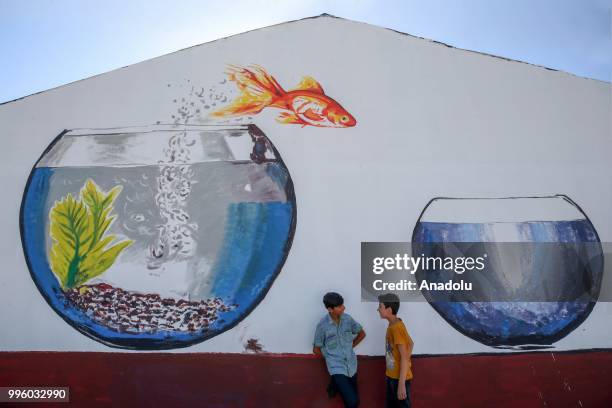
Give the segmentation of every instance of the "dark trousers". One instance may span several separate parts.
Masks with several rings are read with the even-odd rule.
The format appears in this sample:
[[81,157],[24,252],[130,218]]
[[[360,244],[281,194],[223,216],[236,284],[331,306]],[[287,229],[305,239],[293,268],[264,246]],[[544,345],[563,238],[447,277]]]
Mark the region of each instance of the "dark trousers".
[[405,380],[406,387],[406,391],[407,397],[403,400],[398,400],[397,395],[399,381],[397,379],[393,379],[389,377],[386,377],[386,395],[385,408],[411,408],[410,392],[410,388],[411,380]]
[[336,389],[340,394],[343,400],[345,407],[350,408],[355,408],[359,406],[359,402],[357,382],[357,373],[352,378],[344,375],[336,374],[331,376]]

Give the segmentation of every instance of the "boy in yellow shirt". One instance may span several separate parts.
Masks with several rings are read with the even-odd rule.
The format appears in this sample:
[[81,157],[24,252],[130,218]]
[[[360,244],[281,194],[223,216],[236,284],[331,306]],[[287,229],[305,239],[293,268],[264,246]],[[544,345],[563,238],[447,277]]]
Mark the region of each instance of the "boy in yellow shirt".
[[386,333],[385,341],[386,371],[386,400],[385,407],[411,407],[410,392],[410,385],[413,377],[411,369],[411,356],[414,343],[409,335],[403,322],[397,315],[400,305],[399,298],[394,294],[389,293],[384,295],[379,296],[379,306],[378,310],[380,317],[387,320],[389,324]]

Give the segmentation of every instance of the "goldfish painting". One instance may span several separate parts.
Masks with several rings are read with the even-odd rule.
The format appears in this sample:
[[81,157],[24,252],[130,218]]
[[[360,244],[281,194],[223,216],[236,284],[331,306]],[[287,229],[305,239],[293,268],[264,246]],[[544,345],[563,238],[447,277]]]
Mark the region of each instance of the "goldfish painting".
[[277,118],[278,122],[286,124],[298,124],[303,126],[331,127],[340,128],[356,126],[357,120],[337,102],[330,97],[326,95],[321,85],[313,78],[306,75],[294,90],[285,91],[271,74],[261,67],[256,65],[244,67],[229,65],[226,72],[229,80],[236,83],[241,93],[230,105],[212,113],[211,116],[220,118],[259,114],[264,108],[277,108],[283,110]]

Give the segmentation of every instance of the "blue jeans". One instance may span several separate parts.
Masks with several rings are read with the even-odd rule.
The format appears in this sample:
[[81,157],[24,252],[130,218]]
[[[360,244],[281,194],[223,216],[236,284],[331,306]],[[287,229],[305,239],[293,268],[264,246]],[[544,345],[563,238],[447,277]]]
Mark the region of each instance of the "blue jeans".
[[407,397],[403,400],[398,400],[397,395],[398,387],[399,383],[398,379],[393,379],[389,377],[386,377],[386,395],[385,408],[411,408],[410,392],[410,388],[411,380],[405,380],[406,387],[406,391]]
[[339,374],[336,374],[331,376],[335,386],[337,390],[340,394],[343,400],[345,407],[350,408],[355,408],[359,406],[359,401],[357,383],[357,373],[352,377],[347,376]]

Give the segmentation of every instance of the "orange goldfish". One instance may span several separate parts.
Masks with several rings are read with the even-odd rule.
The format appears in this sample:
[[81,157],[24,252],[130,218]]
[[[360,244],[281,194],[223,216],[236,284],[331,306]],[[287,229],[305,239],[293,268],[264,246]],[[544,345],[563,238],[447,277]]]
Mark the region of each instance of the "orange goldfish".
[[325,94],[320,84],[313,77],[305,76],[295,89],[286,91],[280,86],[274,77],[266,72],[262,67],[254,65],[247,68],[230,65],[227,71],[229,80],[236,83],[241,93],[230,105],[210,114],[215,117],[230,117],[257,114],[267,107],[278,108],[284,110],[277,118],[278,122],[288,124],[299,124],[303,127],[307,125],[322,127],[351,127],[356,125],[356,119],[337,102]]

